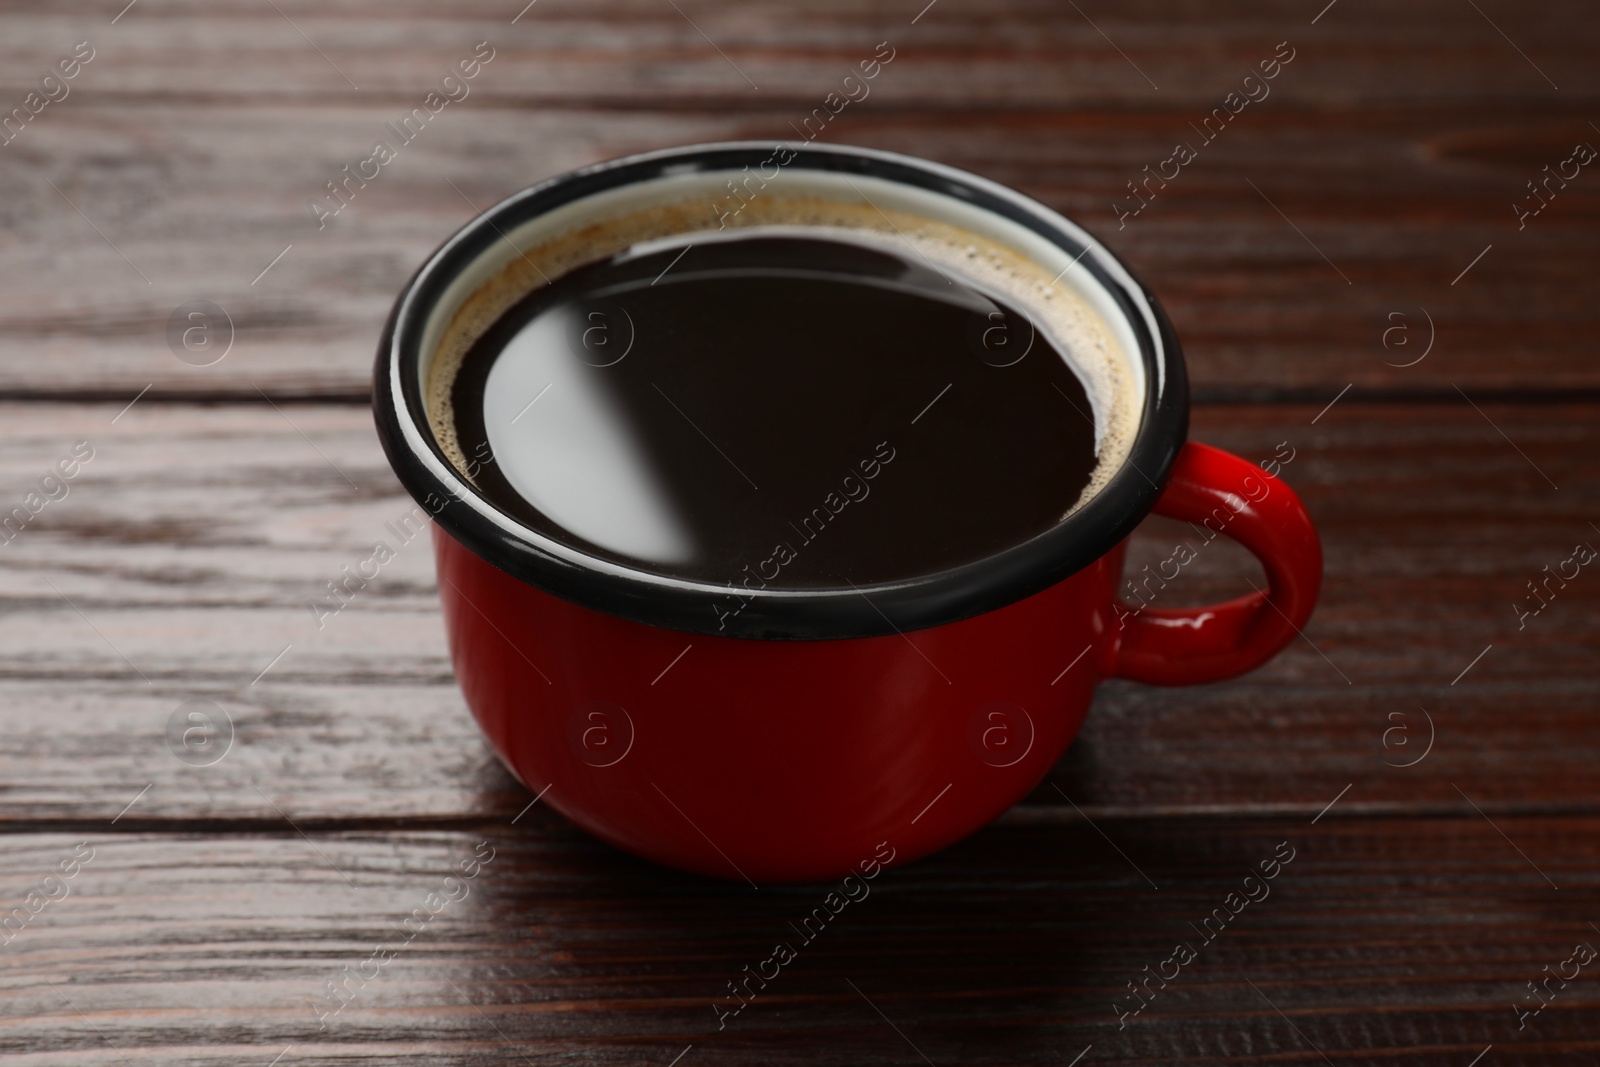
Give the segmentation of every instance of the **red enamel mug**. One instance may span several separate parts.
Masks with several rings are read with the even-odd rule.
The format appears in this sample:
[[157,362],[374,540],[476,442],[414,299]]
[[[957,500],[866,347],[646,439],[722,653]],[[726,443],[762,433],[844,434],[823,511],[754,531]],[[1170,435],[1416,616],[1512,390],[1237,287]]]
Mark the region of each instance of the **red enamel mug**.
[[[1250,462],[1187,439],[1188,389],[1179,343],[1157,302],[1109,251],[1069,220],[1019,193],[964,171],[897,154],[856,148],[729,143],[673,149],[592,166],[531,187],[486,211],[434,252],[401,294],[380,342],[373,400],[380,439],[402,483],[434,517],[439,590],[455,671],[471,711],[501,759],[525,785],[570,820],[621,849],[676,868],[755,884],[828,878],[928,855],[986,825],[1040,783],[1074,738],[1100,680],[1115,676],[1163,686],[1208,683],[1250,671],[1275,655],[1309,620],[1321,583],[1320,540],[1301,502],[1286,484]],[[778,159],[787,175],[832,174],[898,186],[930,203],[944,199],[1073,261],[1126,338],[1146,384],[1137,429],[1125,462],[1096,494],[1044,533],[983,559],[913,580],[818,591],[742,586],[737,614],[727,610],[730,587],[663,577],[564,546],[497,509],[449,462],[430,429],[423,382],[441,327],[471,289],[515,251],[515,235],[553,216],[581,220],[586,205],[650,183],[761,173]],[[1268,589],[1205,608],[1167,608],[1120,600],[1126,536],[1150,512],[1244,544],[1264,565]]]

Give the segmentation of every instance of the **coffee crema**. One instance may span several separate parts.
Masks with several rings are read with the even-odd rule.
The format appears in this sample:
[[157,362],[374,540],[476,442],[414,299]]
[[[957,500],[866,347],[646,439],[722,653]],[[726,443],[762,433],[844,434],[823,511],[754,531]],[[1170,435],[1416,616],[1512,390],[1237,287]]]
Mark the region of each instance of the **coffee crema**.
[[916,578],[979,560],[1046,532],[1097,491],[1125,459],[1137,418],[1124,357],[1103,321],[1074,291],[1010,248],[946,223],[872,205],[773,195],[737,227],[707,232],[689,204],[655,205],[527,248],[463,304],[445,331],[426,380],[430,423],[441,448],[463,476],[501,512],[573,550],[653,574],[734,588],[836,589]]

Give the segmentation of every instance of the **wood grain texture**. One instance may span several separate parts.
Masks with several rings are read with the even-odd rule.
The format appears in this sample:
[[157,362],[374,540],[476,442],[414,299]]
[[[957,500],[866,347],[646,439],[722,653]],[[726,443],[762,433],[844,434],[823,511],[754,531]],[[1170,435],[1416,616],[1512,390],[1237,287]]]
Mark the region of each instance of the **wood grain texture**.
[[[1460,1067],[1492,1043],[1495,1064],[1578,1062],[1596,1051],[1600,988],[1586,971],[1519,1031],[1513,1005],[1532,998],[1524,984],[1568,957],[1577,942],[1594,943],[1598,822],[1591,818],[1499,821],[1515,848],[1482,819],[1308,820],[1141,819],[1091,827],[1079,820],[995,826],[944,854],[879,877],[807,944],[791,926],[820,905],[830,886],[749,887],[676,875],[618,854],[536,808],[517,828],[498,822],[452,832],[168,836],[94,833],[10,837],[0,900],[19,899],[82,840],[95,851],[67,889],[13,937],[0,989],[0,1046],[16,1064],[261,1063],[471,1063],[666,1064],[692,1044],[682,1063],[889,1064],[1065,1064],[1092,1044],[1087,1062],[1146,1064],[1334,1063]],[[720,1032],[712,1005],[730,998],[725,984],[770,955],[777,941],[791,942],[799,956]],[[1183,940],[1199,955],[1121,1029],[1115,1002],[1132,1007],[1128,986]],[[1193,928],[1275,854],[1294,857],[1208,945]],[[315,1006],[347,967],[367,975],[342,1011],[320,1020]],[[436,890],[456,895],[408,941],[396,928]],[[494,856],[464,888],[441,889],[482,841]],[[363,966],[381,944],[397,954],[381,966]],[[1561,888],[1553,890],[1515,849],[1519,847]]]
[[[81,40],[96,56],[0,155],[0,519],[80,440],[95,450],[66,493],[0,540],[0,1055],[21,1066],[396,1064],[1286,1064],[1541,1067],[1600,1059],[1600,973],[1588,966],[1533,1017],[1529,984],[1600,938],[1600,761],[1596,761],[1600,581],[1587,568],[1521,623],[1514,605],[1581,540],[1600,545],[1600,381],[1593,350],[1600,179],[1587,168],[1520,229],[1513,206],[1580,141],[1600,146],[1600,24],[1579,0],[1516,6],[1501,0],[1185,2],[570,0],[212,3],[195,0],[0,2],[0,118]],[[1257,460],[1294,451],[1284,473],[1323,530],[1328,583],[1305,638],[1246,679],[1181,690],[1105,684],[1078,739],[1033,796],[957,847],[881,877],[722,1031],[711,1006],[822,900],[829,886],[744,887],[685,877],[623,856],[536,805],[495,760],[464,709],[444,645],[428,546],[414,539],[350,605],[319,628],[307,603],[412,509],[379,451],[364,403],[375,337],[394,295],[425,254],[487,204],[561,170],[694,140],[785,138],[881,40],[896,57],[824,138],[927,156],[1004,181],[1084,223],[1152,286],[1181,334],[1199,400],[1192,436]],[[306,204],[482,40],[497,50],[479,78],[322,230]],[[324,1026],[313,1006],[328,982],[361,965],[482,841],[495,859]],[[1162,162],[1283,41],[1294,61],[1136,215],[1127,184]],[[1262,572],[1241,549],[1216,542],[1163,593],[1161,603],[1201,603],[1242,593]],[[186,701],[210,701],[232,722],[232,748],[213,766],[188,766],[169,750],[167,722]],[[231,318],[233,347],[211,367],[180,362],[166,336],[175,306],[215,301]],[[1212,943],[1194,928],[1284,841],[1296,858]],[[1129,988],[1182,940],[1200,952],[1137,1016]],[[1157,563],[1191,531],[1150,519],[1132,541],[1131,567]],[[82,842],[95,853],[70,880],[45,882]],[[31,891],[61,896],[29,916]]]
[[[1253,67],[1259,51],[1285,39],[1313,44],[1328,58],[1294,90],[1306,101],[1358,107],[1383,102],[1542,107],[1553,91],[1540,69],[1578,99],[1600,89],[1588,55],[1600,32],[1572,1],[1522,9],[1491,1],[1479,14],[1447,0],[1426,0],[1394,10],[1370,0],[1344,0],[1313,22],[1324,6],[1288,0],[1251,4],[1193,5],[1161,0],[1060,6],[1050,0],[1002,0],[990,5],[812,0],[800,5],[764,0],[742,4],[703,0],[673,6],[648,0],[538,0],[536,6],[500,0],[468,0],[445,7],[423,0],[385,4],[381,21],[366,0],[275,0],[276,7],[239,4],[220,8],[203,0],[145,0],[113,24],[120,6],[70,2],[30,4],[8,0],[4,86],[26,86],[33,66],[48,66],[65,46],[86,37],[130,59],[104,66],[85,90],[212,101],[273,98],[317,105],[361,95],[404,100],[443,70],[434,50],[488,40],[515,60],[491,91],[555,104],[602,100],[626,106],[684,101],[746,107],[761,93],[800,103],[814,99],[815,80],[851,65],[858,47],[895,35],[928,60],[912,83],[919,96],[948,106],[1033,103],[1111,110],[1171,93],[1173,105],[1214,102],[1200,75],[1216,60]],[[759,89],[742,79],[724,54],[753,77]]]
[[[514,813],[526,799],[487,753],[455,688],[435,599],[431,552],[422,537],[402,547],[390,530],[412,507],[385,465],[365,409],[344,405],[187,405],[142,401],[112,423],[117,404],[0,405],[7,438],[0,483],[9,507],[78,438],[97,450],[62,500],[50,504],[0,551],[0,700],[8,727],[0,741],[1,823],[109,818],[147,783],[153,788],[127,818],[138,827],[187,820],[277,822],[279,811],[324,826],[345,819],[443,820]],[[1258,460],[1294,453],[1281,475],[1304,499],[1321,528],[1327,554],[1327,590],[1305,637],[1255,674],[1224,684],[1173,691],[1109,683],[1059,770],[1070,797],[1093,814],[1316,809],[1348,784],[1347,806],[1378,811],[1466,811],[1458,786],[1488,811],[1600,811],[1600,774],[1588,740],[1599,685],[1590,666],[1600,645],[1595,608],[1600,587],[1586,570],[1520,630],[1514,603],[1534,604],[1525,587],[1582,541],[1599,544],[1600,484],[1590,458],[1600,446],[1600,408],[1358,405],[1345,399],[1326,413],[1295,406],[1203,408],[1195,414],[1193,436]],[[167,753],[166,720],[189,699],[215,701],[234,721],[236,748],[215,767],[191,768]],[[1225,600],[1263,579],[1244,551],[1217,541],[1161,595],[1173,603]],[[320,628],[308,603],[381,540],[399,550],[377,579]],[[1155,564],[1193,531],[1152,519],[1137,537],[1129,566]],[[1033,803],[1063,805],[1053,788],[1041,788]],[[680,681],[693,685],[694,663],[686,660]],[[251,783],[278,782],[269,799]]]
[[[365,391],[377,332],[394,294],[425,254],[484,206],[561,170],[630,152],[708,139],[783,139],[881,39],[897,49],[867,98],[838,115],[825,138],[925,155],[1010,183],[1083,222],[1129,261],[1171,310],[1201,390],[1330,396],[1349,382],[1368,390],[1600,388],[1593,362],[1584,358],[1600,183],[1581,175],[1520,231],[1512,205],[1579,141],[1600,139],[1590,124],[1600,86],[1590,63],[1600,32],[1576,1],[1492,13],[1437,0],[1397,12],[1344,0],[1313,25],[1302,3],[1231,9],[1158,3],[1080,10],[1017,0],[979,10],[944,1],[916,22],[897,4],[719,5],[543,0],[514,24],[502,4],[400,5],[375,22],[357,4],[227,8],[144,1],[115,23],[87,4],[4,13],[0,93],[16,101],[79,38],[98,50],[66,99],[50,105],[0,152],[1,349],[35,357],[0,361],[0,391],[16,397],[91,388],[103,395],[228,393],[347,394]],[[480,40],[494,41],[495,60],[347,209],[321,229],[307,205]],[[215,367],[191,368],[170,353],[165,324],[176,306],[210,299],[231,316],[236,347]],[[1296,53],[1262,99],[1207,145],[1192,128],[1286,38]],[[1120,222],[1113,200],[1134,206],[1127,185],[1168,157],[1181,139],[1201,152],[1138,216]],[[1432,317],[1441,358],[1397,370],[1420,350],[1425,317]],[[1409,321],[1412,347],[1384,348],[1385,329]],[[1451,282],[1489,244],[1495,247],[1458,285]]]

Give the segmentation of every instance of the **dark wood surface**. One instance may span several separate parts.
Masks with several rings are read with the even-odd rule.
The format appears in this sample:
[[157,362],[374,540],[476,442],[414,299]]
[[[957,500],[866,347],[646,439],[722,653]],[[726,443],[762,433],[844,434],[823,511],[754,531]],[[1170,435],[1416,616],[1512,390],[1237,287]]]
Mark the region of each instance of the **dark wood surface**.
[[[96,450],[80,474],[0,554],[0,915],[76,855],[94,854],[0,951],[0,1052],[20,1064],[598,1064],[797,1063],[1546,1065],[1600,1061],[1600,961],[1583,968],[1536,1016],[1527,983],[1559,969],[1580,941],[1600,947],[1599,579],[1586,570],[1521,629],[1513,605],[1580,540],[1600,545],[1600,373],[1595,366],[1600,175],[1587,167],[1520,231],[1512,206],[1581,140],[1600,146],[1600,26],[1577,0],[1208,4],[937,0],[887,4],[539,0],[512,23],[522,4],[136,3],[0,4],[0,105],[9,110],[82,39],[96,58],[0,155],[0,511],[81,439]],[[1180,691],[1107,684],[1076,744],[1032,797],[962,845],[884,876],[725,1030],[711,1009],[826,888],[731,886],[666,872],[615,852],[535,806],[486,751],[453,684],[426,547],[416,543],[321,631],[305,603],[409,504],[381,457],[366,406],[369,357],[387,304],[421,256],[480,208],[544,176],[620,153],[714,138],[779,139],[881,40],[897,57],[827,137],[939,158],[1015,185],[1079,219],[1127,259],[1166,304],[1184,341],[1198,398],[1193,436],[1257,459],[1293,447],[1285,473],[1324,531],[1328,584],[1305,639],[1246,679]],[[320,233],[304,202],[481,39],[497,49],[471,90]],[[1296,58],[1148,208],[1120,230],[1111,203],[1284,40]],[[489,842],[495,861],[335,1017],[313,1012],[325,982],[362,962],[477,843]],[[234,747],[214,766],[188,767],[167,751],[166,720],[187,700],[213,701],[233,721]],[[203,298],[232,317],[235,347],[213,367],[180,363],[164,336],[174,306]],[[1285,841],[1296,853],[1263,899],[1203,946],[1197,924]],[[1243,551],[1219,550],[1182,588],[1194,603],[1235,594],[1260,573]],[[1186,939],[1199,955],[1135,1017],[1129,989]],[[1177,530],[1154,519],[1135,536],[1135,562],[1160,558]]]

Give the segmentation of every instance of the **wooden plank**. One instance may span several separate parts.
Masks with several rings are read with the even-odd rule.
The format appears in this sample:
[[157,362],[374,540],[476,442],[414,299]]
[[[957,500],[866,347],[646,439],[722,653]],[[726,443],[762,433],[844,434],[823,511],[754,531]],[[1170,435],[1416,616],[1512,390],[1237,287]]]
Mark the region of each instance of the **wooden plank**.
[[[1599,185],[1577,178],[1520,231],[1512,205],[1593,130],[1595,22],[1574,2],[1515,12],[1514,35],[1563,88],[1557,93],[1476,12],[1439,0],[1383,15],[1347,0],[1312,27],[1300,5],[1179,12],[1155,2],[1085,16],[1022,0],[982,12],[943,2],[914,26],[896,5],[694,6],[693,18],[732,58],[727,62],[671,7],[641,0],[593,5],[544,0],[513,26],[498,3],[440,12],[416,3],[374,21],[360,5],[231,10],[144,1],[113,27],[83,8],[0,12],[0,100],[14,99],[86,34],[99,50],[62,103],[49,105],[0,155],[8,201],[0,234],[0,395],[253,394],[364,392],[376,337],[393,296],[428,251],[482,207],[550,174],[620,154],[701,140],[784,138],[885,35],[901,46],[868,98],[840,114],[825,137],[928,156],[1007,181],[1082,221],[1128,259],[1170,308],[1200,387],[1228,395],[1287,389],[1329,397],[1339,389],[1600,388],[1584,345],[1592,330],[1589,254],[1600,218]],[[502,44],[466,99],[451,106],[338,216],[320,230],[307,204],[484,36]],[[190,367],[170,351],[165,328],[174,309],[194,299],[216,302],[232,319],[235,348],[216,366]],[[1210,145],[1192,129],[1283,36],[1298,50],[1271,90]],[[1128,184],[1169,157],[1178,139],[1199,145],[1200,156],[1134,217]],[[1425,329],[1451,357],[1400,368],[1421,352]],[[1162,87],[1153,91],[1119,49]]]
[[[91,821],[115,815],[142,786],[153,786],[127,818],[140,826],[195,819],[277,822],[273,802],[295,818],[326,826],[340,819],[444,821],[515,812],[526,799],[486,753],[453,682],[435,599],[430,551],[417,540],[320,631],[308,602],[370,550],[411,507],[383,461],[364,408],[335,405],[178,405],[143,400],[118,417],[119,404],[3,404],[0,491],[8,508],[79,438],[96,448],[62,500],[48,505],[0,553],[0,782],[6,796],[0,822]],[[1071,798],[1094,814],[1292,809],[1309,813],[1351,785],[1340,806],[1375,811],[1466,809],[1456,784],[1487,811],[1598,810],[1600,772],[1592,758],[1593,658],[1600,640],[1593,579],[1586,569],[1520,630],[1514,603],[1532,607],[1525,584],[1568,557],[1578,540],[1600,544],[1594,455],[1600,430],[1595,406],[1360,405],[1347,399],[1332,407],[1210,407],[1197,410],[1193,435],[1258,460],[1295,451],[1282,476],[1302,495],[1322,528],[1328,557],[1326,591],[1305,637],[1256,674],[1217,686],[1170,690],[1109,683],[1057,776]],[[234,720],[235,748],[216,766],[192,768],[165,752],[165,724],[178,706],[191,698],[215,702]],[[1239,594],[1261,575],[1243,551],[1217,541],[1162,596],[1199,604]],[[1159,562],[1192,531],[1153,519],[1134,544],[1133,567]],[[1064,804],[1047,786],[1031,802]]]
[[[1169,112],[1094,119],[1062,114],[906,116],[862,112],[840,139],[941,159],[1013,184],[1091,226],[1145,278],[1174,317],[1199,389],[1239,391],[1291,387],[1331,396],[1348,383],[1365,389],[1595,387],[1600,379],[1581,353],[1592,322],[1584,265],[1598,222],[1594,194],[1576,187],[1519,234],[1508,193],[1576,135],[1576,117],[1521,128],[1487,160],[1472,157],[1478,141],[1500,136],[1500,119],[1440,129],[1422,118],[1344,119],[1281,110],[1257,116],[1120,230],[1113,203],[1133,204],[1123,184],[1168,153],[1186,123]],[[483,107],[443,122],[320,231],[305,203],[381,129],[386,111],[267,109],[226,112],[110,105],[79,110],[37,133],[46,156],[18,166],[19,207],[33,220],[0,253],[16,280],[0,304],[0,343],[16,356],[0,364],[0,391],[133,395],[148,385],[170,393],[358,393],[366,390],[375,340],[393,297],[428,251],[481,208],[542,177],[595,160],[676,142],[786,136],[788,116],[558,113],[527,116]],[[192,300],[211,300],[230,316],[234,348],[215,366],[189,366],[170,349],[165,328],[173,309]],[[109,173],[92,165],[102,133],[136,156],[147,151],[117,137],[136,114],[157,127],[158,152],[179,159],[216,155],[180,173],[150,157]],[[283,161],[281,143],[293,136],[310,147]],[[1431,337],[1446,361],[1421,356]]]
[[920,60],[905,92],[947,106],[1033,105],[1114,108],[1148,104],[1210,105],[1285,38],[1315,61],[1291,83],[1298,98],[1326,105],[1428,102],[1467,109],[1485,103],[1544,106],[1553,102],[1550,76],[1565,94],[1594,94],[1600,84],[1588,58],[1600,35],[1582,2],[1566,0],[1513,11],[1491,3],[1482,15],[1445,0],[1421,0],[1397,12],[1350,0],[1313,22],[1320,7],[1289,0],[1190,7],[1165,0],[1082,4],[1077,12],[1043,0],[1002,0],[988,5],[810,0],[803,4],[698,0],[674,7],[646,0],[472,0],[442,8],[417,0],[385,4],[286,0],[273,9],[245,3],[221,8],[195,0],[143,1],[123,18],[89,3],[7,4],[0,12],[8,28],[0,49],[6,87],[27,87],[78,40],[89,38],[98,52],[76,92],[209,102],[281,99],[313,104],[368,96],[408,101],[480,39],[494,44],[497,64],[478,92],[536,99],[541,103],[750,102],[760,94],[798,103],[815,99],[817,86],[843,74],[866,48],[886,38]]
[[[749,887],[681,876],[622,856],[537,808],[515,829],[500,822],[449,832],[173,836],[105,833],[9,835],[0,898],[9,909],[76,851],[93,857],[47,891],[58,897],[14,933],[0,990],[0,1048],[21,1067],[137,1063],[456,1063],[709,1064],[940,1064],[1053,1064],[1110,1062],[1135,1064],[1322,1063],[1462,1067],[1492,1044],[1494,1064],[1580,1062],[1595,1055],[1600,992],[1588,967],[1520,1030],[1513,1007],[1536,1004],[1525,984],[1559,968],[1580,941],[1592,945],[1600,823],[1592,818],[1500,819],[1497,831],[1481,818],[1362,820],[1127,819],[1091,827],[1078,818],[1008,821],[943,854],[874,879],[807,943],[796,931],[832,886]],[[726,985],[769,958],[780,940],[798,955],[721,1031],[713,1004],[736,1004]],[[1127,984],[1161,968],[1181,941],[1196,953],[1136,1015]],[[1244,881],[1274,857],[1293,857],[1266,883]],[[470,880],[445,881],[473,856],[492,857]],[[324,990],[354,971],[343,1010]]]

